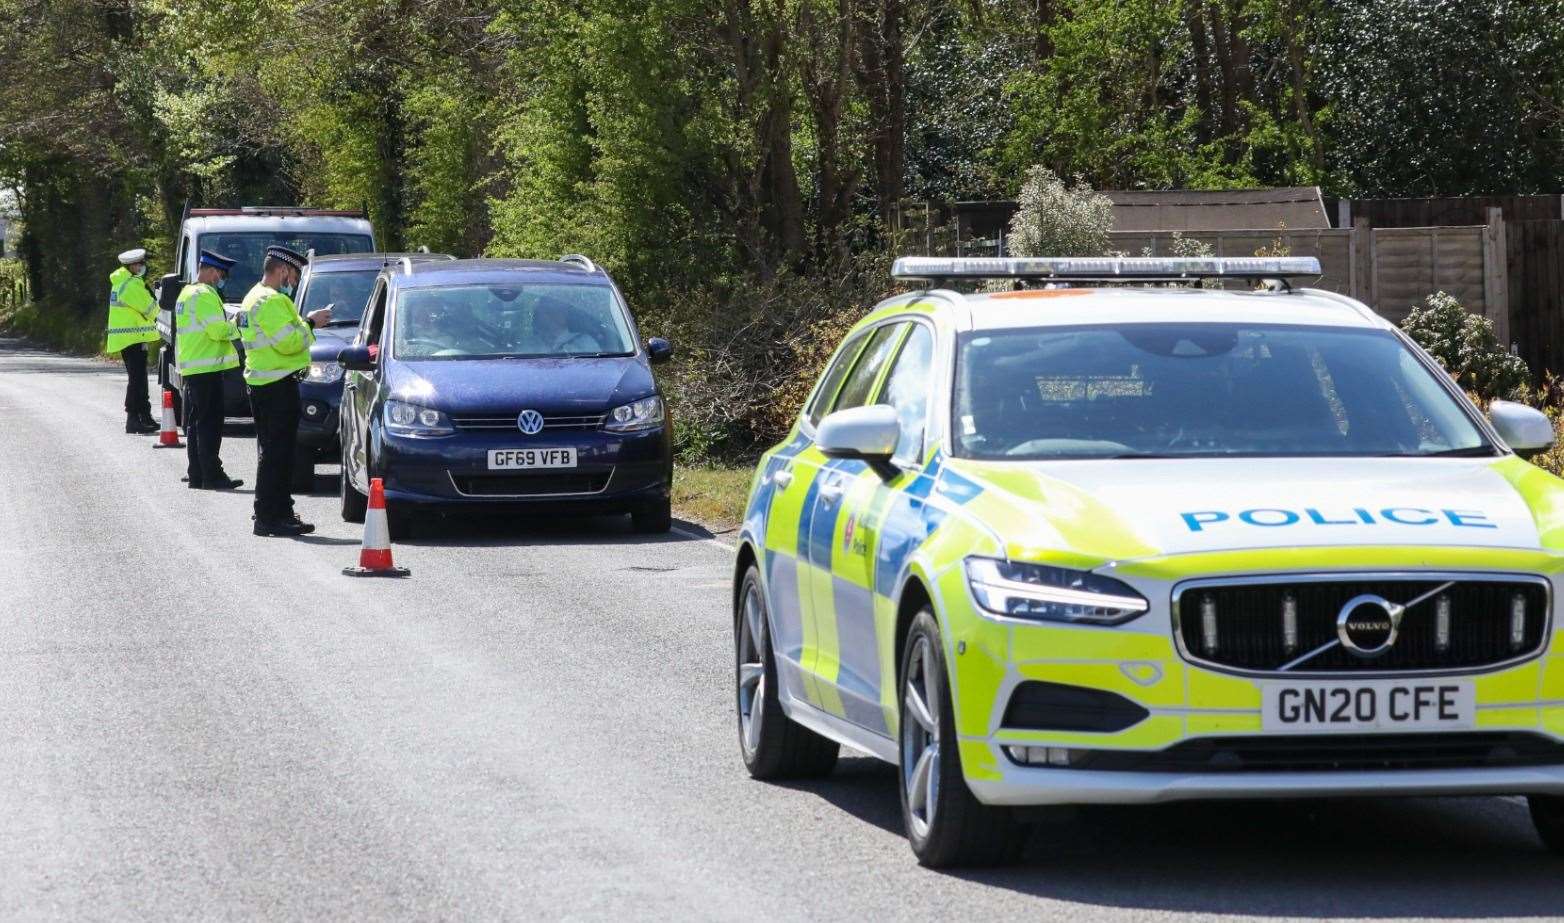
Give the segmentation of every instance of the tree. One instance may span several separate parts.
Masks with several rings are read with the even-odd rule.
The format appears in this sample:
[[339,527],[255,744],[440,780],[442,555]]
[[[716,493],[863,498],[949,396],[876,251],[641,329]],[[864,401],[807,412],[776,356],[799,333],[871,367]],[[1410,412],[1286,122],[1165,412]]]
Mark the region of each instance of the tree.
[[1069,188],[1052,170],[1040,165],[1032,169],[1022,187],[1018,211],[1011,223],[1007,249],[1012,255],[1042,257],[1085,256],[1103,255],[1107,250],[1113,222],[1113,202],[1108,197],[1095,192],[1083,182]]

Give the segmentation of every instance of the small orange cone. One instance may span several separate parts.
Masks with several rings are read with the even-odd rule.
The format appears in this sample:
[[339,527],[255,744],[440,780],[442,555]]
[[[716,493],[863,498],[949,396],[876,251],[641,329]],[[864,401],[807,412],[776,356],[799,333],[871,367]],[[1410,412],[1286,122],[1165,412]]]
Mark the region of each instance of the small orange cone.
[[153,448],[183,448],[184,444],[180,442],[174,408],[174,392],[170,389],[163,389],[162,394],[161,429],[157,441]]
[[343,568],[344,575],[400,577],[409,576],[410,570],[394,565],[391,550],[382,479],[372,478],[370,484],[370,493],[364,521],[364,529],[359,566]]

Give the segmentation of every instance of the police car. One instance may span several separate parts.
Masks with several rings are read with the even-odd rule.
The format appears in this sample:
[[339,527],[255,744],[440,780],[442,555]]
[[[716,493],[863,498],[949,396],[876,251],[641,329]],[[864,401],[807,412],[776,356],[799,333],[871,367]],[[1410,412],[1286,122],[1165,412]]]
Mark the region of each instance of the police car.
[[[1523,458],[1552,444],[1549,420],[1530,408],[1497,401],[1484,418],[1426,353],[1362,304],[1331,292],[1293,288],[1289,279],[1320,274],[1315,259],[901,259],[893,272],[921,290],[883,302],[853,329],[829,363],[788,438],[761,459],[741,531],[734,583],[737,714],[742,757],[753,777],[771,779],[828,774],[844,744],[898,765],[905,829],[918,860],[929,866],[1001,862],[1020,848],[1024,806],[1272,797],[1525,794],[1545,845],[1564,852],[1564,636],[1554,615],[1564,557],[1564,484]],[[951,284],[997,278],[1007,291],[961,295]],[[1250,290],[1228,290],[1177,285],[1196,277]]]

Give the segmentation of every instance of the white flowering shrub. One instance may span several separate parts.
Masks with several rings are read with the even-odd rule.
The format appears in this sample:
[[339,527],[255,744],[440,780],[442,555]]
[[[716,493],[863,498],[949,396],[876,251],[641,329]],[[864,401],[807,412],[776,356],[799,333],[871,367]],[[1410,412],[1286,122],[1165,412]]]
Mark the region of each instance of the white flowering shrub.
[[1484,399],[1507,398],[1529,383],[1530,372],[1524,360],[1509,353],[1495,336],[1492,324],[1487,318],[1468,312],[1453,296],[1441,291],[1430,296],[1423,305],[1416,306],[1401,324],[1403,330],[1441,363],[1463,388]]
[[1039,165],[1031,168],[1021,189],[1018,212],[1011,221],[1007,248],[1010,255],[1030,257],[1098,256],[1107,253],[1113,220],[1113,201],[1080,181],[1073,187],[1068,187],[1058,175],[1044,166]]

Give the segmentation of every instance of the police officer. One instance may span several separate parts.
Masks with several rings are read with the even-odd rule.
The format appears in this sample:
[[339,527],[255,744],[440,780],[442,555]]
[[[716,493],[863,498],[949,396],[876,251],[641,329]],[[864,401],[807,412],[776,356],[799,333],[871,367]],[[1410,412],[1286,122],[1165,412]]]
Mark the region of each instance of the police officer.
[[122,265],[111,274],[107,328],[106,353],[120,353],[128,376],[124,407],[126,414],[125,433],[142,434],[159,432],[159,423],[151,416],[148,393],[146,344],[158,342],[159,336],[155,324],[158,305],[143,280],[146,270],[146,250],[139,248],[122,252],[117,259]]
[[199,252],[196,282],[185,287],[176,302],[176,364],[184,383],[185,426],[188,462],[188,486],[193,489],[232,490],[243,482],[229,477],[221,466],[220,451],[225,414],[222,371],[237,368],[240,363],[233,341],[239,338],[239,328],[227,318],[219,293],[235,260],[205,249]]
[[310,348],[314,342],[313,329],[330,321],[330,308],[323,308],[302,319],[291,297],[306,263],[306,257],[286,247],[275,246],[267,248],[262,278],[246,295],[242,305],[247,321],[241,335],[245,350],[245,372],[255,424],[258,452],[258,468],[254,505],[255,517],[254,534],[269,536],[296,536],[314,532],[314,526],[297,518],[290,493],[300,404],[298,383],[310,360]]

